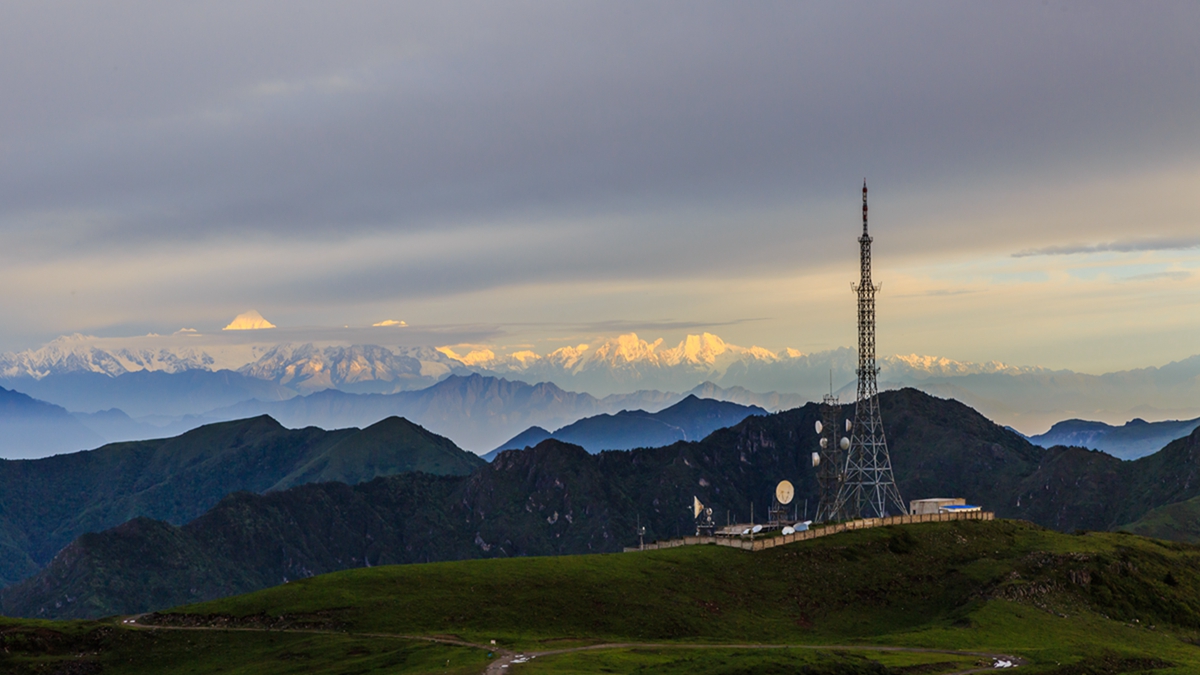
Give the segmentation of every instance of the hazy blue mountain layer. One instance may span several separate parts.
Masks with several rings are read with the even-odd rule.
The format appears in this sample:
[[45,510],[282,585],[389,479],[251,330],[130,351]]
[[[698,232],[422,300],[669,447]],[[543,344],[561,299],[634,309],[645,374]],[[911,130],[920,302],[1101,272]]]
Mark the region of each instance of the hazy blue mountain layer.
[[114,444],[92,450],[34,460],[0,461],[0,584],[9,584],[33,574],[69,542],[82,533],[102,530],[142,515],[175,524],[188,522],[206,511],[227,494],[237,491],[263,492],[313,481],[359,482],[381,475],[417,470],[433,473],[466,474],[484,462],[450,442],[402,419],[390,418],[365,429],[322,430],[314,428],[288,430],[266,416],[202,427],[175,438]]
[[72,452],[102,444],[104,439],[75,418],[62,407],[34,399],[23,393],[0,388],[0,457],[17,458],[40,457],[67,452]]
[[[797,485],[797,510],[815,507],[816,482],[808,457],[815,444],[816,404],[778,414],[749,417],[698,442],[681,442],[665,447],[590,455],[581,448],[550,439],[529,450],[503,452],[491,463],[462,478],[403,473],[357,485],[313,484],[266,495],[233,494],[203,516],[181,527],[144,519],[76,540],[36,577],[2,592],[4,612],[32,616],[83,616],[136,611],[251,590],[304,576],[357,566],[468,558],[615,551],[636,541],[634,525],[639,519],[653,539],[690,532],[692,495],[715,508],[717,520],[748,518],[752,506],[762,515],[776,481],[785,478]],[[1200,495],[1200,432],[1174,442],[1160,453],[1130,463],[1083,448],[1039,448],[959,403],[905,389],[880,395],[896,474],[903,497],[963,496],[1006,517],[1021,518],[1062,530],[1105,529],[1135,520],[1153,508]]]
[[362,426],[391,415],[403,416],[435,432],[451,438],[462,447],[475,450],[487,450],[531,425],[556,428],[587,416],[629,407],[662,407],[678,401],[682,395],[647,392],[598,399],[590,395],[565,391],[550,383],[532,384],[472,374],[468,376],[453,375],[427,389],[390,394],[352,394],[330,390],[278,402],[248,401],[208,413],[215,418],[237,418],[267,413],[289,427],[312,425],[321,427]]
[[539,427],[531,427],[486,455],[484,459],[490,461],[501,451],[532,446],[548,438],[579,445],[592,454],[605,450],[626,450],[638,447],[654,447],[668,445],[678,441],[693,441],[702,439],[717,429],[734,425],[751,415],[766,415],[767,411],[756,406],[745,406],[734,403],[699,398],[689,394],[686,398],[672,406],[655,413],[640,410],[624,411],[585,418],[550,433]]
[[1060,422],[1043,434],[1030,437],[1031,441],[1043,447],[1051,447],[1055,445],[1071,445],[1104,451],[1122,459],[1135,459],[1154,453],[1174,440],[1191,434],[1200,424],[1200,418],[1188,420],[1153,422],[1147,422],[1139,418],[1132,420],[1121,426],[1114,426],[1102,422],[1073,419]]
[[136,371],[113,376],[95,372],[73,372],[49,375],[39,379],[25,377],[0,380],[0,384],[75,412],[90,413],[118,408],[133,418],[155,415],[172,417],[200,413],[250,399],[276,401],[296,396],[295,392],[278,384],[227,370],[213,371],[194,369],[180,372]]

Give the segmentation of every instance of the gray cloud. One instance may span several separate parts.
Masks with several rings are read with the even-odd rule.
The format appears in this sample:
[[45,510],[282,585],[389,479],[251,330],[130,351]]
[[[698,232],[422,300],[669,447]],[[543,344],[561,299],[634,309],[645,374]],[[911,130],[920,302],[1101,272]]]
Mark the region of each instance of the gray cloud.
[[1164,238],[1118,241],[1095,244],[1083,244],[1061,245],[1030,249],[1024,250],[1011,255],[1016,258],[1038,256],[1084,254],[1110,252],[1134,252],[1176,250],[1184,250],[1200,247],[1200,237],[1184,237],[1180,238]]
[[[328,317],[347,304],[431,298],[532,285],[741,276],[853,261],[858,180],[869,177],[881,216],[905,198],[1023,180],[1044,184],[1142,167],[1178,166],[1200,158],[1200,72],[1194,26],[1200,23],[1200,7],[1191,2],[1129,3],[760,3],[357,3],[348,7],[292,0],[249,4],[119,2],[87,7],[11,3],[0,8],[0,172],[0,260],[11,268],[47,270],[12,293],[33,297],[66,273],[91,303],[125,304],[108,328],[144,325],[128,315],[154,317],[182,304],[209,314],[253,306]],[[925,237],[915,217],[898,224],[881,217],[880,251],[1005,235],[978,231],[969,216],[943,237]],[[22,315],[0,340],[36,330],[37,314],[67,316],[76,306],[55,297]],[[224,262],[246,249],[260,254],[239,268]],[[1077,240],[1081,226],[1065,224],[1062,240]],[[134,268],[146,270],[138,280],[117,281]]]

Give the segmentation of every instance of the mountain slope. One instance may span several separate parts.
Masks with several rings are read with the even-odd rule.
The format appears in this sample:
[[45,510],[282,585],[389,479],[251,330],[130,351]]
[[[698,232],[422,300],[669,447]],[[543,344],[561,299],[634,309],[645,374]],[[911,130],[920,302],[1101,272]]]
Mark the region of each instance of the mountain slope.
[[1200,542],[1200,497],[1195,497],[1156,508],[1146,513],[1132,523],[1120,526],[1120,530],[1144,536],[1196,544]]
[[548,434],[538,426],[530,428],[483,457],[489,461],[503,450],[524,448],[549,438],[578,445],[593,454],[602,450],[625,450],[637,447],[651,447],[667,445],[679,441],[700,440],[717,429],[736,424],[751,415],[764,415],[768,412],[761,408],[699,398],[689,395],[679,403],[655,413],[638,410],[625,410],[612,415],[604,414],[582,419]]
[[[435,475],[467,475],[486,462],[472,453],[463,451],[446,438],[434,434],[403,418],[389,417],[337,443],[281,479],[270,489],[277,490],[302,484],[334,481],[353,484],[369,480],[377,476],[417,471]],[[404,452],[397,453],[396,448],[404,448]]]
[[0,388],[0,458],[22,458],[41,457],[98,446],[103,443],[103,439],[61,407],[35,399],[16,391]]
[[467,473],[482,460],[455,447],[446,439],[424,432],[401,420],[386,420],[372,428],[325,431],[314,428],[288,430],[266,416],[202,427],[175,438],[107,445],[99,449],[34,460],[0,462],[0,583],[9,584],[34,573],[65,545],[84,532],[104,530],[141,515],[177,524],[195,519],[232,491],[261,492],[310,480],[360,481],[412,467],[435,473]]

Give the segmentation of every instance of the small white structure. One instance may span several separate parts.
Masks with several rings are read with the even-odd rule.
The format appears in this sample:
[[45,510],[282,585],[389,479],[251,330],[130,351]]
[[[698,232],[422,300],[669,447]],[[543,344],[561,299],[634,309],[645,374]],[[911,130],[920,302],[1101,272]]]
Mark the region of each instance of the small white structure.
[[[943,508],[957,506],[966,506],[966,500],[963,498],[928,498],[924,499],[911,500],[909,514],[914,515],[937,514],[943,512]],[[971,507],[975,510],[979,510],[979,507]]]

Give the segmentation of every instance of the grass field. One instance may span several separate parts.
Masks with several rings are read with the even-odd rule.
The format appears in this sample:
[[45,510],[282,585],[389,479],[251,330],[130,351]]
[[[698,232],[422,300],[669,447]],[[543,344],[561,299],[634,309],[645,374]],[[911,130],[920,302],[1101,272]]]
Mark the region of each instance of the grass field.
[[[304,580],[247,595],[179,608],[141,621],[220,630],[163,630],[144,634],[109,626],[116,636],[95,652],[106,673],[191,672],[225,673],[482,672],[486,651],[367,635],[451,635],[484,646],[494,639],[501,650],[552,651],[603,643],[653,643],[657,645],[548,654],[509,667],[513,674],[617,672],[907,674],[959,672],[979,659],[965,654],[833,650],[829,645],[963,650],[1020,656],[1027,660],[1020,672],[1080,675],[1150,672],[1164,675],[1200,672],[1200,548],[1114,533],[1060,534],[1015,521],[967,521],[890,527],[846,533],[754,553],[709,545],[625,554],[489,560],[358,569]],[[52,624],[49,629],[75,633],[99,630],[94,623]],[[739,644],[827,646],[821,649],[737,649]],[[236,641],[245,658],[218,657]]]
[[476,674],[490,661],[485,650],[427,642],[384,637],[320,633],[207,630],[134,630],[97,622],[7,622],[0,623],[0,633],[6,652],[0,659],[0,671],[8,675],[42,674],[87,675],[106,673],[125,675],[195,674],[264,675],[371,673],[405,674],[432,673]]

